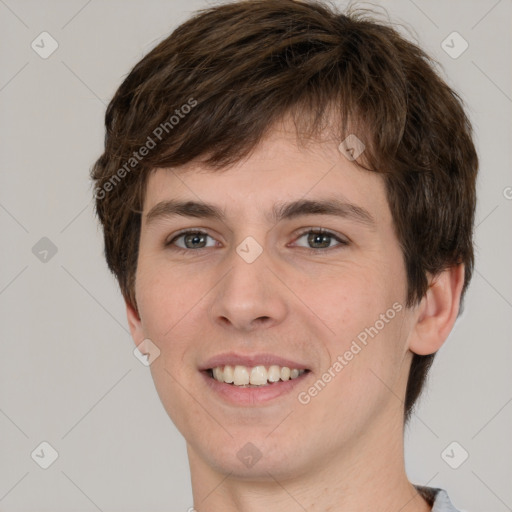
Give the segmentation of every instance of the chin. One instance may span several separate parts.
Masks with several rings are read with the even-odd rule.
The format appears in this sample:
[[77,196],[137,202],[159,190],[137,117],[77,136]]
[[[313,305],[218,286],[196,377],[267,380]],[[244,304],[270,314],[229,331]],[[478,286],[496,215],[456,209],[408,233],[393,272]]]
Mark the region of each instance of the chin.
[[217,440],[206,440],[203,436],[195,442],[189,442],[189,458],[192,450],[194,459],[199,457],[202,462],[219,473],[224,474],[236,479],[251,481],[270,481],[268,479],[287,480],[307,471],[307,467],[312,465],[306,463],[308,457],[304,450],[298,450],[297,446],[287,445],[286,439],[269,439],[267,431],[263,432],[259,431],[251,434],[239,435],[226,441],[225,437]]

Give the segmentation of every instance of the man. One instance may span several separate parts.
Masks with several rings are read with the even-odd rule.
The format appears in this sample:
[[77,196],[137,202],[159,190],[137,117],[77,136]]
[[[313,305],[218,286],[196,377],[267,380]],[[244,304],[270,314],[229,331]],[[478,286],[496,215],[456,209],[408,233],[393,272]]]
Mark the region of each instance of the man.
[[469,122],[458,97],[437,75],[428,56],[393,29],[357,12],[342,15],[322,2],[283,0],[237,1],[200,12],[180,27],[137,64],[118,90],[107,110],[105,151],[93,168],[97,212],[104,228],[106,260],[120,283],[135,344],[148,356],[155,385],[165,409],[187,441],[195,508],[200,512],[235,511],[455,511],[445,491],[410,484],[404,468],[403,429],[422,388],[430,363],[454,325],[473,267],[472,239],[477,161]]

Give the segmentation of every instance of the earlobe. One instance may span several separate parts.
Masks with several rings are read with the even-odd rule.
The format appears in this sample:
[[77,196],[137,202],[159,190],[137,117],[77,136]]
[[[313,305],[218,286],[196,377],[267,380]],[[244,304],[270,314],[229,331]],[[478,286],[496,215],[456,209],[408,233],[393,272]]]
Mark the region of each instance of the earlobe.
[[129,302],[125,300],[127,318],[132,338],[137,346],[144,338],[141,319],[139,313],[135,307]]
[[418,316],[410,340],[409,349],[419,355],[428,355],[438,351],[447,338],[455,323],[459,310],[461,294],[464,281],[464,265],[460,264],[449,268],[432,278],[430,286],[418,307]]

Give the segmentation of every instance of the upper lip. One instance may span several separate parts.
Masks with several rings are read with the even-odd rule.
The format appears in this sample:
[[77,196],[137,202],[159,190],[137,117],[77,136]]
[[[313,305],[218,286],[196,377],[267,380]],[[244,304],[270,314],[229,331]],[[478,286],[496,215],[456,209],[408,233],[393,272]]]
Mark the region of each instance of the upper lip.
[[275,365],[292,369],[305,370],[309,368],[304,364],[290,359],[267,353],[249,354],[242,354],[231,352],[216,355],[205,361],[200,367],[201,371],[207,370],[226,365],[236,366],[237,365],[249,367],[260,366],[270,366]]

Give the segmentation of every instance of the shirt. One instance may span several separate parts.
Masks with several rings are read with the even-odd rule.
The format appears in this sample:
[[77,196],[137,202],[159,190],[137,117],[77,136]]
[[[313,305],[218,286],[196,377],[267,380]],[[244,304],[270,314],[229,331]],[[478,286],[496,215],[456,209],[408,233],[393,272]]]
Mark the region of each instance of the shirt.
[[432,512],[461,512],[457,509],[456,509],[450,500],[445,490],[437,488],[432,488],[419,486],[415,486],[421,496],[425,498],[432,507]]

